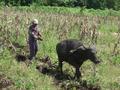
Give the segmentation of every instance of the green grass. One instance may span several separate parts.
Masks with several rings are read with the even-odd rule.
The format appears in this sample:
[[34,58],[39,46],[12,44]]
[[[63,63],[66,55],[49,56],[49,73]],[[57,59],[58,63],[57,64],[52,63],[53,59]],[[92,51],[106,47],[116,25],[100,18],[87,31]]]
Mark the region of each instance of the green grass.
[[[0,22],[3,31],[10,32],[7,34],[8,33],[2,34],[5,32],[0,32],[1,36],[0,40],[5,37],[5,35],[10,36],[7,38],[14,42],[19,42],[20,45],[27,45],[26,41],[28,30],[28,26],[33,18],[37,18],[39,21],[39,29],[41,30],[43,37],[44,40],[42,42],[38,42],[39,46],[39,50],[37,55],[38,57],[42,57],[46,55],[49,55],[53,63],[57,61],[57,55],[55,49],[57,43],[62,40],[72,38],[80,39],[81,23],[83,20],[84,22],[87,16],[89,24],[85,27],[87,28],[93,24],[93,20],[100,20],[99,27],[98,26],[97,30],[99,33],[96,45],[98,55],[102,61],[101,64],[96,66],[96,74],[94,77],[94,69],[93,71],[94,65],[89,61],[85,62],[82,67],[83,80],[87,80],[88,83],[93,84],[97,84],[101,86],[102,90],[119,90],[120,88],[120,74],[119,70],[120,60],[120,55],[115,56],[114,54],[112,57],[114,46],[118,39],[117,35],[113,34],[118,32],[119,26],[117,23],[119,22],[117,15],[120,12],[110,10],[113,16],[112,17],[108,15],[109,10],[86,10],[88,9],[83,10],[84,14],[79,11],[82,9],[78,8],[74,8],[54,7],[47,7],[39,6],[41,7],[36,7],[30,6],[32,7],[18,7],[6,8],[6,14],[7,18],[3,18],[4,14],[3,10],[0,10],[1,17]],[[59,86],[55,85],[54,84],[54,80],[51,76],[42,74],[36,70],[36,66],[38,63],[38,61],[33,61],[33,65],[32,63],[29,67],[24,63],[18,63],[15,59],[15,53],[11,53],[7,48],[1,48],[0,51],[0,72],[3,73],[9,77],[15,84],[9,88],[11,89],[9,90],[55,90],[59,89]],[[74,68],[68,64],[64,64],[64,72],[68,71],[69,74],[74,75],[74,74],[70,68]],[[91,44],[91,36],[86,36],[86,38],[82,40],[84,42],[86,46],[90,46],[87,44]],[[16,27],[18,27],[19,32],[19,36],[17,40],[15,39],[16,37]],[[17,15],[19,19],[19,24],[16,25],[17,21],[15,18]],[[119,44],[116,49],[119,53],[120,49]],[[100,17],[95,17],[98,15]],[[98,23],[97,21],[94,22]],[[86,22],[85,25],[87,25]],[[92,30],[94,29],[93,27]]]
[[[68,14],[74,14],[78,15],[78,16],[82,14],[83,15],[95,16],[93,15],[102,16],[120,16],[120,11],[119,10],[117,11],[111,9],[107,9],[107,8],[103,10],[97,9],[98,10],[92,9],[87,9],[83,7],[84,8],[77,7],[79,8],[65,7],[61,7],[51,6],[53,7],[49,6],[45,6],[31,5],[30,7],[26,6],[21,6],[23,7],[19,6],[15,7],[17,6],[12,7],[14,6],[10,7],[13,8],[14,8],[15,11],[19,11],[17,10],[22,11],[31,12],[35,13],[36,12],[51,13],[66,14],[70,13]],[[0,10],[1,9],[5,8],[5,6],[4,8],[1,4]]]
[[39,90],[39,89],[43,90],[47,90],[51,89],[52,90],[57,90],[54,88],[56,87],[52,85],[53,82],[51,77],[47,76],[48,75],[43,75],[36,70],[36,62],[34,62],[31,66],[27,67],[28,66],[24,63],[20,63],[16,62],[16,61],[12,55],[11,57],[11,53],[7,50],[4,50],[4,54],[3,52],[2,57],[0,57],[1,61],[0,59],[0,72],[4,73],[8,77],[14,82],[14,87],[9,88],[12,90],[32,90],[34,89]]

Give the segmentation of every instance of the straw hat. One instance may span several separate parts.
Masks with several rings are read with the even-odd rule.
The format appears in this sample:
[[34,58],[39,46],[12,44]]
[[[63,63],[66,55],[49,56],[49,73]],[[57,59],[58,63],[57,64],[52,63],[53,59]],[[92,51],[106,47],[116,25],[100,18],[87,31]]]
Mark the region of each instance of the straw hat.
[[38,24],[38,20],[37,19],[33,19],[32,24]]

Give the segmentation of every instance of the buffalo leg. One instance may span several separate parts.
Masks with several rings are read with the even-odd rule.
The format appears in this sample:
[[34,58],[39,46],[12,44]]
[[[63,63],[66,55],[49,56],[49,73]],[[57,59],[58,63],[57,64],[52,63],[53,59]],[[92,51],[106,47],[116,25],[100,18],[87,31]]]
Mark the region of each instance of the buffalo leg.
[[59,61],[59,66],[58,64],[60,71],[60,73],[63,74],[62,68],[63,64],[62,66],[62,61]]
[[78,80],[81,76],[81,73],[78,67],[76,69],[75,78],[76,76]]

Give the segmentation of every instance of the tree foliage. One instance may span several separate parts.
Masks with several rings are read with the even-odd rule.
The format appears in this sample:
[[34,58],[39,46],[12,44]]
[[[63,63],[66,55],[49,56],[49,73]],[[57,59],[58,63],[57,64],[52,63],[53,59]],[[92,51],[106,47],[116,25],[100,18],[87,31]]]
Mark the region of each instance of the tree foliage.
[[34,3],[38,5],[54,6],[58,6],[73,7],[83,7],[83,6],[88,8],[101,9],[105,9],[106,8],[119,10],[120,8],[120,0],[1,0],[0,2],[4,2],[6,6],[7,5],[11,5],[9,4],[14,5],[18,5],[25,6],[30,5]]

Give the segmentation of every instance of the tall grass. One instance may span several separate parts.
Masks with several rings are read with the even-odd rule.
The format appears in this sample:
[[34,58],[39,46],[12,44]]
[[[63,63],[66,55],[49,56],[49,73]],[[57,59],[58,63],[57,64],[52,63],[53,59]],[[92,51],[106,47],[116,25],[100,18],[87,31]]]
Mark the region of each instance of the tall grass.
[[[119,24],[118,24],[120,21],[118,16],[113,16],[106,14],[108,12],[106,11],[102,11],[100,10],[98,14],[96,10],[94,15],[94,10],[87,12],[87,10],[83,11],[84,12],[88,14],[86,14],[78,13],[77,10],[79,11],[80,9],[70,9],[70,11],[65,11],[67,9],[69,10],[69,8],[60,8],[59,9],[55,7],[54,8],[48,7],[40,7],[35,9],[35,7],[29,7],[31,8],[24,7],[14,8],[16,7],[13,8],[7,8],[3,10],[3,8],[0,12],[0,33],[1,35],[0,42],[4,42],[4,48],[1,49],[0,64],[0,72],[4,73],[5,74],[12,79],[15,84],[9,88],[12,90],[54,90],[58,89],[58,86],[54,86],[53,83],[53,78],[49,76],[40,74],[35,68],[38,62],[34,60],[34,63],[28,67],[27,67],[25,63],[20,63],[16,62],[15,57],[14,59],[15,53],[12,53],[5,47],[10,45],[9,41],[13,42],[17,42],[21,45],[26,45],[27,47],[28,26],[30,25],[32,19],[37,18],[39,21],[39,29],[42,33],[43,39],[45,39],[41,42],[37,42],[39,43],[39,51],[37,55],[37,57],[42,57],[45,55],[49,55],[52,60],[52,62],[56,62],[57,61],[57,57],[55,49],[57,43],[62,40],[72,38],[81,39],[82,41],[87,47],[94,44],[96,47],[98,52],[97,56],[98,55],[102,61],[100,65],[96,66],[96,73],[94,71],[94,65],[90,62],[88,61],[83,64],[82,69],[83,79],[87,80],[90,83],[98,84],[101,86],[102,90],[119,90],[120,88],[120,80],[119,76],[120,74],[119,70],[120,60],[120,47],[119,42],[116,48],[115,52],[118,52],[115,54],[113,53],[116,42],[118,42],[119,35]],[[71,72],[70,66],[67,64],[65,64],[64,72],[67,69]],[[107,15],[104,16],[99,14],[103,12]],[[26,50],[25,53],[29,54]],[[92,12],[92,16],[90,15]]]

